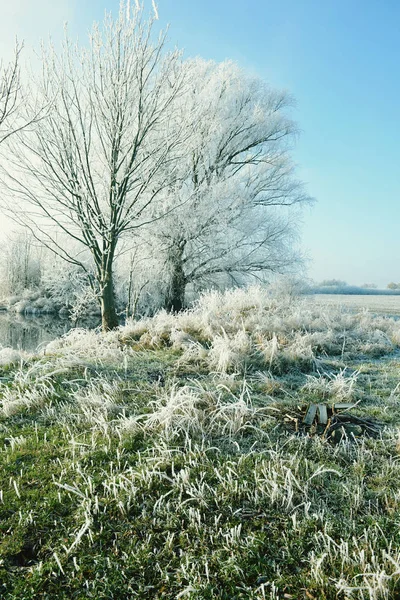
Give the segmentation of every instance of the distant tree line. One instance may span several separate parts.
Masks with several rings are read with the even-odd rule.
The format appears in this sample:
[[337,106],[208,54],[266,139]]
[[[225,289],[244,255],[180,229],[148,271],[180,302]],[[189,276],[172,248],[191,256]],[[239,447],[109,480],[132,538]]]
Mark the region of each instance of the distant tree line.
[[354,294],[352,295],[361,294],[394,294],[398,290],[400,290],[400,284],[390,283],[387,285],[387,289],[379,289],[377,284],[373,283],[365,283],[359,286],[349,285],[346,281],[335,279],[330,279],[328,280],[324,280],[317,284],[310,284],[306,290],[306,293],[339,294]]

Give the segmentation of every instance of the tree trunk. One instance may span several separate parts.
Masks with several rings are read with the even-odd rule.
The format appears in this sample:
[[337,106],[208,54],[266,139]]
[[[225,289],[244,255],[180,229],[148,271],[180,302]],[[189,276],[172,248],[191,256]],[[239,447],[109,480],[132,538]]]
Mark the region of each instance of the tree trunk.
[[115,328],[120,324],[117,316],[115,299],[112,272],[106,273],[102,284],[102,288],[100,300],[101,305],[102,327],[103,331],[108,331]]
[[185,297],[186,281],[183,264],[183,256],[184,244],[180,243],[179,247],[175,247],[169,254],[169,263],[168,268],[170,272],[170,279],[165,299],[164,307],[169,312],[178,312],[182,310],[184,306]]

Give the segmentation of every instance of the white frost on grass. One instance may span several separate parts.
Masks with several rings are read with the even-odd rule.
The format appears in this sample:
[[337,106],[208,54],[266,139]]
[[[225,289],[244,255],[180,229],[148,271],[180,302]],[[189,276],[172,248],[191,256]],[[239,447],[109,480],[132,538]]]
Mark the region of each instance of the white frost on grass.
[[248,429],[257,429],[257,422],[260,417],[264,418],[274,409],[270,407],[258,408],[252,405],[250,389],[244,379],[240,395],[234,395],[229,389],[222,385],[212,390],[206,389],[198,381],[182,387],[173,386],[171,390],[160,393],[150,404],[151,412],[139,418],[129,418],[120,420],[120,430],[131,431],[138,426],[139,421],[144,430],[156,431],[160,433],[168,440],[181,436],[187,441],[194,437],[217,436],[232,438]]
[[102,333],[97,330],[80,329],[76,328],[71,330],[62,337],[51,342],[46,346],[45,351],[46,356],[55,356],[67,360],[71,364],[87,364],[91,363],[98,364],[108,364],[123,365],[128,356],[132,354],[130,347],[120,342],[120,329],[106,333]]
[[5,347],[0,349],[0,366],[2,367],[14,364],[19,363],[27,359],[30,356],[26,352],[20,351],[9,347]]
[[120,365],[134,357],[137,351],[169,347],[183,352],[182,360],[203,362],[206,367],[222,373],[232,371],[244,372],[249,364],[280,371],[289,370],[294,367],[311,370],[318,365],[318,361],[327,357],[346,358],[364,355],[372,357],[387,354],[400,345],[400,322],[389,318],[377,317],[365,311],[358,313],[350,312],[337,306],[321,306],[306,299],[289,297],[277,298],[261,287],[231,290],[224,293],[213,291],[202,295],[194,307],[179,314],[174,315],[161,311],[151,318],[145,318],[138,321],[128,320],[126,325],[108,333],[75,329],[47,346],[46,353],[77,360]]
[[28,411],[33,408],[44,407],[50,402],[54,394],[54,387],[50,379],[42,379],[28,386],[22,385],[17,381],[13,387],[9,387],[5,384],[0,384],[0,411],[4,416],[9,417],[22,412]]
[[359,371],[356,371],[346,376],[346,369],[342,369],[336,374],[325,373],[317,376],[307,375],[307,382],[303,387],[304,390],[312,393],[320,394],[324,398],[329,398],[331,397],[342,400],[348,400],[352,398],[356,382],[359,375]]
[[224,373],[233,368],[243,370],[247,360],[251,358],[252,350],[252,342],[250,337],[243,329],[230,336],[223,330],[221,335],[217,334],[213,338],[209,355],[209,362],[210,366],[219,372]]
[[168,346],[184,349],[192,344],[199,343],[207,352],[208,366],[222,372],[242,368],[255,358],[259,360],[261,354],[267,366],[279,368],[283,364],[303,363],[313,367],[317,356],[347,357],[362,354],[377,356],[389,353],[400,344],[400,323],[393,319],[375,316],[365,311],[353,313],[336,306],[322,307],[307,300],[290,297],[277,298],[261,287],[232,290],[223,293],[214,291],[203,295],[193,308],[177,315],[172,315],[162,311],[153,317],[136,322],[130,320],[122,330],[123,338],[136,340],[138,344],[148,348],[157,348]]

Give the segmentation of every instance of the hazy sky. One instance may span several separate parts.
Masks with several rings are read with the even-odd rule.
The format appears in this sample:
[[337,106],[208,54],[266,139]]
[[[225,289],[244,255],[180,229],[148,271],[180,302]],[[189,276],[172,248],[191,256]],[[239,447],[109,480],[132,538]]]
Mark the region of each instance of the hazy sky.
[[[295,154],[300,177],[308,183],[308,190],[318,201],[313,208],[305,211],[302,231],[303,245],[311,260],[309,273],[314,279],[339,278],[355,284],[374,282],[383,286],[390,281],[400,281],[400,197],[400,109],[400,2],[395,0],[235,0],[158,0],[160,22],[170,24],[170,40],[186,50],[186,56],[198,55],[219,60],[231,58],[268,80],[272,85],[289,89],[298,100],[294,116],[302,130]],[[102,18],[105,9],[118,10],[119,0],[0,0],[0,51],[6,56],[15,34],[34,45],[49,33],[57,40],[66,19],[82,38],[93,20]]]

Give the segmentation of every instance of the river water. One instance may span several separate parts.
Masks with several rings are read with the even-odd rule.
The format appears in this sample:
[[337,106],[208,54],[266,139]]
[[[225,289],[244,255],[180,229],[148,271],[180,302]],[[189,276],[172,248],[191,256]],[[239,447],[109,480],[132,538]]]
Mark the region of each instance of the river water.
[[[43,347],[51,341],[61,336],[72,328],[74,325],[70,320],[50,315],[32,316],[26,315],[26,316],[5,312],[0,312],[0,348],[9,347],[29,352],[33,352]],[[87,327],[96,327],[99,323],[98,319],[93,319],[87,322],[77,324],[78,326]]]

